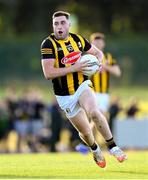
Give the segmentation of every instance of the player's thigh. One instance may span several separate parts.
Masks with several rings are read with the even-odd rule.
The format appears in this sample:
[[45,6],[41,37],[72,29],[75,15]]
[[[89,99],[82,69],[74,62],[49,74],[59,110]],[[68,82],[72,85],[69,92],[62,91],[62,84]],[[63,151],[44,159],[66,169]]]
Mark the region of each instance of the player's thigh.
[[73,125],[80,133],[84,134],[90,132],[91,130],[88,118],[86,114],[86,113],[82,107],[80,112],[79,110],[79,113],[75,116],[73,118],[69,118],[70,121]]
[[81,95],[79,99],[80,106],[84,108],[87,113],[88,113],[92,110],[98,109],[98,105],[96,100],[96,96],[94,92],[95,91],[90,90],[92,89],[88,89],[84,91]]

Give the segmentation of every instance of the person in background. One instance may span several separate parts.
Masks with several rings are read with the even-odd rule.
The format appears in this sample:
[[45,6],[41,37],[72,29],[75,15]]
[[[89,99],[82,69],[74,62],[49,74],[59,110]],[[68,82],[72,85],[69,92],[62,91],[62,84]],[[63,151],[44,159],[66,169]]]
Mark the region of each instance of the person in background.
[[51,133],[50,144],[50,151],[53,152],[57,152],[56,144],[58,143],[60,139],[60,135],[62,130],[63,124],[65,120],[63,114],[62,116],[62,112],[55,98],[50,106],[50,110],[51,124],[50,126],[52,134]]
[[138,101],[136,97],[131,97],[129,103],[129,105],[126,111],[126,113],[127,117],[132,118],[134,118],[139,110],[138,103]]
[[41,147],[41,143],[39,142],[40,136],[44,126],[44,113],[46,109],[46,107],[43,101],[41,93],[37,88],[32,88],[28,94],[28,100],[29,106],[28,104],[29,121],[29,135],[28,142],[31,152],[40,152],[41,150],[40,145]]
[[0,153],[8,153],[9,151],[7,144],[8,136],[10,131],[9,126],[10,124],[9,117],[7,104],[5,100],[1,100],[0,103]]
[[25,91],[24,89],[23,94],[18,100],[17,103],[15,110],[15,114],[14,129],[16,132],[18,137],[17,140],[17,146],[16,144],[17,148],[16,150],[18,153],[27,152],[28,152],[28,148],[27,144],[28,140],[28,136],[30,131],[30,115],[28,109],[29,105],[28,96],[28,91]]
[[107,52],[104,52],[105,46],[105,36],[103,33],[97,32],[98,33],[94,33],[90,36],[90,40],[93,45],[94,45],[104,53],[102,65],[102,70],[94,75],[93,75],[91,79],[93,84],[96,95],[99,108],[104,115],[107,115],[108,110],[110,101],[109,86],[110,88],[110,75],[112,75],[116,77],[120,77],[121,75],[121,70],[117,62],[113,57],[111,53]]
[[13,87],[8,87],[5,92],[6,96],[5,94],[5,98],[8,110],[9,120],[9,129],[10,131],[14,131],[14,123],[16,119],[15,113],[17,106],[18,102],[18,98],[16,94],[16,89]]
[[109,111],[108,109],[109,115],[108,114],[109,118],[109,125],[112,132],[113,134],[114,130],[114,121],[116,118],[118,114],[122,109],[121,103],[120,102],[120,98],[118,97],[113,97],[109,107]]

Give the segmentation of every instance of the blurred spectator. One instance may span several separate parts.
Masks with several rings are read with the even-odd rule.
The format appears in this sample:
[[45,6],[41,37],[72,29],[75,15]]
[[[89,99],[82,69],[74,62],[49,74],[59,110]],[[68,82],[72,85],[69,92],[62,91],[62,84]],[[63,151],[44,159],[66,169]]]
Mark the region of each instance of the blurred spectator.
[[1,101],[0,104],[0,142],[1,146],[0,148],[0,152],[8,152],[7,145],[7,140],[9,132],[9,119],[8,110],[6,104],[6,102],[5,101]]
[[18,100],[17,105],[15,109],[15,119],[16,117],[14,124],[14,128],[17,133],[18,137],[17,142],[17,152],[23,152],[24,150],[25,145],[27,145],[27,139],[29,132],[29,114],[28,110],[29,104],[27,94],[28,96],[27,92],[24,91],[24,93],[22,97]]
[[126,113],[127,117],[135,117],[137,113],[139,110],[138,103],[138,99],[135,97],[131,97],[128,108],[127,107]]
[[57,99],[54,99],[51,105],[49,111],[50,109],[51,121],[51,129],[52,133],[50,143],[50,148],[51,152],[55,152],[57,151],[56,147],[56,143],[59,142],[60,138],[60,134],[62,129],[63,123],[65,120],[65,116],[63,116],[62,112],[56,100]]
[[6,89],[6,95],[5,99],[6,99],[7,108],[9,117],[9,127],[10,131],[13,130],[14,130],[14,122],[16,118],[15,115],[15,111],[17,106],[17,102],[16,89],[11,87],[10,89],[10,87]]
[[113,129],[114,120],[115,120],[118,114],[121,110],[122,109],[121,106],[119,97],[114,97],[111,102],[109,108],[108,113],[109,111],[109,125],[112,132],[113,133],[114,132]]
[[40,146],[39,139],[41,135],[41,132],[44,126],[44,118],[45,104],[43,103],[41,94],[38,89],[32,89],[28,95],[28,99],[29,105],[28,105],[29,123],[29,136],[30,136],[28,141],[29,145],[30,148],[32,152],[36,152],[40,151]]

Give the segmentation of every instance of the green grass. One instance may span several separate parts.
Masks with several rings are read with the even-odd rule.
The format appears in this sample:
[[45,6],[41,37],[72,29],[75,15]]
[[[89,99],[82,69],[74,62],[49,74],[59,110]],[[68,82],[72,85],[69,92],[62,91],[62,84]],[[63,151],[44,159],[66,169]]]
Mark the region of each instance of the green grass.
[[107,167],[104,169],[102,169],[96,165],[92,159],[91,154],[87,155],[83,155],[76,153],[65,153],[61,154],[55,153],[56,154],[51,153],[47,154],[10,154],[6,155],[2,154],[0,156],[0,179],[33,179],[37,178],[42,179],[148,179],[148,151],[131,151],[127,152],[128,156],[128,160],[123,163],[118,163],[116,159],[115,159],[106,153],[105,152],[105,156],[107,161]]

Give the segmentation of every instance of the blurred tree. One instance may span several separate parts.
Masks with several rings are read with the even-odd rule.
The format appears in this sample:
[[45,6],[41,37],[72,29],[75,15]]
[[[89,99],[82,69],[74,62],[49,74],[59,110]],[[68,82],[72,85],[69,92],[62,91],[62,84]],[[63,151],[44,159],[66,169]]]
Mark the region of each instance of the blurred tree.
[[51,16],[54,11],[58,9],[66,10],[78,16],[80,22],[80,28],[86,31],[90,29],[94,31],[98,30],[111,33],[116,33],[132,31],[135,32],[146,32],[148,29],[148,23],[147,19],[148,15],[147,7],[148,5],[148,1],[144,0],[123,0],[125,1],[119,0],[93,0],[93,2],[89,0],[62,0],[64,1],[56,0],[38,0],[36,1],[32,0],[28,1],[24,0],[11,0],[7,1],[3,0],[0,0],[0,31],[5,33],[11,32],[22,33],[47,32],[47,29],[51,31]]
[[31,0],[29,2],[24,0],[20,0],[18,4],[18,6],[16,16],[14,22],[15,28],[16,26],[16,31],[17,33],[28,32],[46,32],[48,29],[49,31],[49,22],[51,23],[50,17],[52,14],[54,9],[56,8],[59,1],[40,0],[37,1]]
[[[51,17],[54,11],[59,10],[65,10],[71,13],[73,18],[75,27],[73,27],[72,31],[77,31],[86,36],[84,37],[89,37],[90,33],[96,31],[103,31],[107,36],[112,38],[107,43],[110,50],[116,56],[118,60],[122,62],[123,68],[128,71],[128,75],[125,79],[127,83],[138,81],[141,83],[146,81],[146,73],[148,76],[148,61],[146,60],[148,55],[147,35],[148,27],[148,20],[147,22],[148,13],[147,9],[148,5],[148,1],[144,0],[92,0],[94,1],[86,0],[36,0],[38,1],[30,0],[31,1],[23,0],[0,0],[0,35],[1,39],[0,44],[0,57],[2,57],[0,63],[0,73],[1,77],[9,76],[10,68],[17,77],[24,77],[28,76],[30,79],[30,75],[35,76],[37,75],[42,76],[38,73],[41,71],[40,62],[40,54],[39,50],[41,39],[47,36],[52,30]],[[126,67],[127,61],[130,61],[130,65],[127,70]],[[28,71],[22,71],[22,67]],[[9,39],[11,35],[13,39]]]
[[[24,33],[30,34],[33,33],[47,32],[49,29],[51,32],[51,16],[58,6],[59,5],[65,1],[65,0],[62,1],[58,0],[38,0],[36,1],[32,0],[28,1],[24,0],[11,0],[7,1],[3,0],[0,0],[0,27],[3,25],[3,29],[5,29],[6,35],[8,31],[17,35]],[[0,29],[2,32],[2,27]]]
[[80,24],[80,28],[86,29],[90,29],[90,26],[92,31],[98,31],[98,28],[100,31],[112,33],[131,32],[131,31],[136,32],[146,32],[148,29],[148,23],[147,19],[148,15],[147,9],[148,1],[142,0],[123,0],[125,1],[119,0],[93,0],[93,2],[88,0],[70,0],[65,4],[61,6],[63,8],[71,12],[75,13],[78,17],[81,23]]

